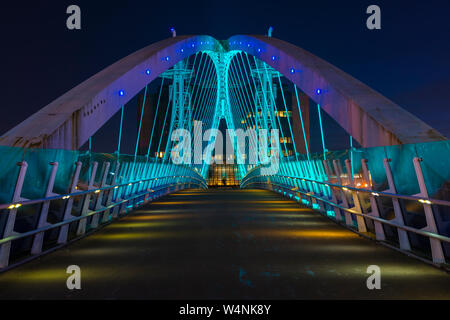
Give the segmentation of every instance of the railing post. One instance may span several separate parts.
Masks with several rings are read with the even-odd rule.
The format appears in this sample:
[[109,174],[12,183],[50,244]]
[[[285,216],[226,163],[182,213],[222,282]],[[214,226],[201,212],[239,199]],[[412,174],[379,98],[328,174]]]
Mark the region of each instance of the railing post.
[[[354,206],[352,209],[362,214],[362,210],[358,192],[352,190],[351,193],[353,198]],[[351,165],[352,165],[349,159],[346,159],[345,162],[347,172],[348,182],[350,186],[354,188],[355,186],[354,182],[354,178],[352,174]],[[367,228],[365,222],[364,217],[360,215],[356,215],[356,218],[359,232],[367,232]]]
[[[420,190],[420,193],[414,196],[421,197],[427,199],[429,197],[422,170],[420,163],[423,159],[416,157],[413,160],[414,166]],[[431,203],[422,202],[424,209],[427,225],[423,230],[437,234],[439,233],[433,213]],[[432,255],[433,262],[438,263],[445,263],[445,258],[442,247],[441,241],[435,238],[429,238],[431,247]]]
[[[81,209],[80,216],[86,216],[89,212],[89,208],[91,196],[91,193],[88,193],[84,195],[83,203]],[[92,167],[91,176],[87,190],[91,190],[95,189],[93,186],[98,166],[98,162],[94,161],[92,164]],[[77,236],[81,236],[81,235],[85,234],[86,230],[87,221],[87,217],[80,219],[78,225],[77,232]]]
[[[73,176],[69,193],[74,193],[78,184],[82,164],[80,161],[76,162],[76,168]],[[64,209],[63,221],[67,220],[73,217],[72,213],[71,215],[74,200],[72,196],[67,200],[66,204],[65,211]],[[60,244],[66,243],[67,241],[69,226],[71,225],[67,224],[61,227],[60,230],[57,243]]]
[[[109,171],[110,166],[110,162],[104,162],[103,165],[103,174],[101,182],[98,188],[102,188],[106,186],[106,181]],[[99,210],[103,207],[102,204],[103,197],[104,193],[105,192],[101,190],[98,194],[96,198],[94,207],[94,211],[98,211]],[[96,214],[92,216],[91,224],[89,225],[93,228],[95,228],[98,226],[99,216],[101,214]]]
[[[52,168],[51,173],[48,181],[47,188],[45,195],[45,199],[46,198],[54,196],[57,196],[58,194],[53,193],[53,189],[58,168],[58,162],[53,162],[49,164],[53,167]],[[39,219],[37,226],[38,229],[50,224],[47,221],[48,213],[51,201],[45,201],[42,205],[40,212]],[[42,252],[42,248],[44,237],[45,232],[40,232],[35,235],[33,241],[31,252],[33,254],[39,254]]]
[[[117,160],[115,166],[114,174],[111,180],[111,185],[109,186],[113,186],[116,184],[117,176],[119,173],[120,164]],[[116,192],[116,188],[113,188],[109,190],[108,195],[106,202],[106,207],[110,206],[113,200],[114,194]],[[103,213],[102,223],[108,222],[110,214],[110,210],[108,210]],[[112,210],[112,215],[111,213],[112,218],[113,218],[117,217],[118,213],[118,206],[114,206]]]
[[[21,196],[24,181],[28,166],[27,162],[23,161],[16,164],[21,167],[20,168],[18,175],[12,200],[13,203],[24,200]],[[6,238],[15,234],[14,229],[16,216],[17,212],[17,208],[9,209],[7,220],[3,231],[2,238]],[[8,267],[9,262],[9,258],[11,246],[11,242],[8,242],[0,245],[0,268]]]
[[[373,193],[369,193],[369,198],[371,206],[371,212],[368,213],[369,215],[374,216],[379,218],[380,217],[378,205],[377,201]],[[366,159],[361,159],[361,163],[363,172],[363,176],[366,183],[368,187],[368,189],[373,190],[370,180],[370,176],[369,171],[367,165],[368,160]],[[386,239],[383,227],[381,223],[377,221],[374,221],[375,232],[376,234],[376,239],[382,241],[386,240]]]
[[[383,162],[389,187],[389,189],[384,191],[384,192],[396,194],[397,192],[393,178],[392,173],[390,166],[391,159],[384,158]],[[393,221],[400,225],[405,226],[401,208],[399,202],[398,198],[393,197],[392,199],[395,217]],[[410,243],[407,232],[403,229],[397,228],[398,235],[400,247],[403,250],[410,251],[411,249]]]
[[[322,160],[324,165],[325,170],[327,177],[327,181],[328,183],[332,183],[331,179],[332,175],[331,169],[329,168],[328,161],[326,160]],[[330,189],[331,197],[331,201],[336,204],[338,204],[337,198],[335,193],[335,189],[334,188],[330,186],[329,189]],[[335,212],[335,217],[337,221],[342,221],[342,217],[339,209],[335,206],[333,206],[334,214]]]
[[[341,175],[342,175],[342,171],[340,162],[337,160],[333,160],[333,166],[335,170],[337,179],[338,185],[343,186]],[[348,208],[349,208],[348,201],[345,193],[343,189],[341,187],[339,190],[341,195],[343,207]],[[346,211],[344,212],[346,225],[348,225],[352,226],[353,224],[352,218],[350,213]]]

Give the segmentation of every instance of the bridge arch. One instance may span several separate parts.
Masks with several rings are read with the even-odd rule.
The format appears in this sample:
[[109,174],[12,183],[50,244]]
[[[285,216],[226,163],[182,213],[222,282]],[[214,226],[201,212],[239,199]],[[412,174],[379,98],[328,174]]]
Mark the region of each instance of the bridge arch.
[[[126,103],[156,77],[179,61],[201,51],[240,50],[253,55],[279,71],[316,102],[364,147],[380,146],[441,140],[447,140],[441,134],[388,99],[336,67],[298,47],[278,39],[261,36],[238,35],[232,37],[226,41],[220,42],[209,36],[179,36],[154,43],[120,60],[101,71],[55,100],[0,137],[0,144],[12,146],[69,149],[77,150]],[[323,94],[316,94],[317,89],[321,90]]]
[[180,61],[198,52],[208,50],[222,50],[221,44],[211,36],[179,36],[157,42],[135,52],[111,65],[80,84],[55,100],[0,137],[0,145],[24,147],[52,148],[77,150],[125,104],[162,73]]
[[[309,52],[287,42],[275,38],[258,35],[237,35],[228,39],[227,44],[230,50],[240,50],[248,53],[263,61],[281,73],[317,103],[352,136],[364,147],[370,147],[447,140],[443,135],[416,117],[366,85],[334,66]],[[321,93],[317,94],[318,89]]]

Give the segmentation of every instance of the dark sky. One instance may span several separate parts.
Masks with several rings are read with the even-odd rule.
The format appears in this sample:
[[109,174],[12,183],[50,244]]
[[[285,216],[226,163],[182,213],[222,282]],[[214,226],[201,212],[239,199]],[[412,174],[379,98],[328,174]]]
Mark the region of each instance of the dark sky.
[[[236,34],[265,34],[269,25],[274,27],[273,36],[287,41],[306,49],[340,68],[378,91],[449,137],[450,69],[450,0],[406,1],[395,0],[386,1],[304,0],[288,1],[166,1],[59,1],[27,1],[2,2],[0,25],[2,47],[1,54],[1,80],[2,95],[0,113],[0,134],[5,132],[76,85],[114,62],[143,47],[170,36],[168,29],[175,25],[178,34],[207,34],[219,39],[225,39]],[[72,4],[80,5],[82,13],[82,31],[69,31],[66,27],[66,7]],[[366,28],[366,7],[372,4],[380,5],[382,14],[382,30],[371,31]],[[127,132],[135,134],[135,114],[130,114]]]

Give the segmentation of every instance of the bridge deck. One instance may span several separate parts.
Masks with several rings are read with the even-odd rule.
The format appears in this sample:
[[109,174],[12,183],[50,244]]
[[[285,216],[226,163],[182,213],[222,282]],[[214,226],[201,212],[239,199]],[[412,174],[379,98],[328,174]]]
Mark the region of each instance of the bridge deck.
[[[66,247],[0,275],[0,298],[138,298],[171,298],[175,299],[194,298],[282,298],[286,299],[307,298],[450,298],[450,276],[444,272],[363,238],[333,223],[320,215],[267,191],[253,190],[191,190],[168,196],[139,210],[127,217],[106,227],[98,232]],[[66,287],[66,267],[73,264],[80,265],[82,275],[81,290],[69,291]],[[366,286],[366,268],[373,263],[381,267],[381,290],[368,290]]]

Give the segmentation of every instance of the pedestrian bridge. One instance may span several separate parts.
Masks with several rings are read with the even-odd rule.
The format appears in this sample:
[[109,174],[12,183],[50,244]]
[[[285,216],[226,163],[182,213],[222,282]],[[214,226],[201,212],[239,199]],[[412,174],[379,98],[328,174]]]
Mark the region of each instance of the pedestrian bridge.
[[[63,95],[0,137],[1,171],[0,178],[0,261],[2,297],[92,297],[239,298],[354,297],[433,298],[446,297],[447,275],[437,268],[446,269],[450,251],[450,199],[448,186],[450,178],[450,145],[446,137],[380,94],[329,63],[298,47],[273,37],[240,35],[221,42],[209,36],[178,36],[155,43],[116,62]],[[124,114],[136,100],[138,105],[134,154],[124,154],[121,149],[122,141],[130,135],[123,131]],[[71,264],[80,266],[84,271],[87,289],[78,295],[58,287],[66,276],[65,268]],[[118,143],[110,153],[95,153],[95,134],[115,119],[121,119],[118,128],[109,135]],[[334,121],[343,129],[349,142],[343,150],[328,150],[327,139],[335,133],[327,130],[326,121]],[[364,279],[369,265],[380,265],[384,278],[383,291],[367,290]],[[310,111],[316,112],[320,127],[320,146],[311,146]],[[245,132],[244,147],[232,134],[222,139],[225,128],[232,132]],[[233,151],[224,156],[221,148],[226,145]],[[213,180],[224,189],[212,188]]]

